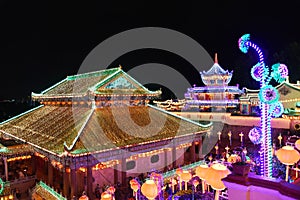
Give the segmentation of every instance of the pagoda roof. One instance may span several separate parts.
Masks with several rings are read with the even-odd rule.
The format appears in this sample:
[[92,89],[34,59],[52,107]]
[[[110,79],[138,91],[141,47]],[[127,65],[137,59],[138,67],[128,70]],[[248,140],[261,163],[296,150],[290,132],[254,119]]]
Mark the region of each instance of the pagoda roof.
[[224,70],[218,63],[214,63],[212,67],[207,71],[204,71],[200,72],[200,74],[205,76],[216,75],[232,75],[232,72],[227,71],[229,70]]
[[224,70],[218,63],[217,54],[215,54],[215,61],[213,65],[208,71],[204,71],[200,72],[201,78],[204,84],[207,85],[211,85],[210,82],[210,80],[220,80],[220,83],[215,83],[218,85],[228,84],[230,81],[232,77],[233,73],[233,71],[229,72],[228,70]]
[[0,133],[12,138],[30,145],[42,151],[53,154],[60,157],[66,149],[72,154],[91,153],[102,151],[108,151],[111,149],[133,145],[146,143],[169,138],[204,132],[211,128],[211,125],[202,125],[187,119],[165,111],[150,105],[142,106],[115,106],[99,108],[94,107],[74,106],[46,106],[42,105],[3,122],[0,125]]
[[32,98],[35,99],[52,98],[81,97],[89,95],[87,94],[102,95],[155,95],[153,96],[159,95],[162,91],[150,91],[121,69],[121,67],[108,69],[92,72],[68,76],[64,79],[38,94],[36,93],[32,93]]

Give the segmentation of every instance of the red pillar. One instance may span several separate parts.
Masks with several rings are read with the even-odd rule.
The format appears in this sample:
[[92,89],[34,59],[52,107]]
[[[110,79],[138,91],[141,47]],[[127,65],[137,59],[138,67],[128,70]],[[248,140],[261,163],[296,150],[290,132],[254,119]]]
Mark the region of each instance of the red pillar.
[[195,153],[196,155],[195,150],[195,140],[194,142],[193,140],[192,145],[190,148],[190,158],[192,163],[196,161],[196,157]]
[[69,194],[70,184],[69,177],[70,179],[70,172],[69,174],[66,170],[66,168],[63,173],[63,193],[64,197],[70,198]]
[[71,184],[71,197],[76,196],[77,196],[77,188],[76,175],[76,171],[75,167],[72,167],[70,172]]
[[114,184],[117,184],[118,180],[118,173],[117,166],[118,165],[114,166],[113,171],[114,169]]
[[48,161],[48,185],[52,187],[53,187],[53,167],[50,161]]
[[121,180],[123,186],[127,186],[127,182],[126,175],[127,177],[126,170],[127,172],[126,165],[126,158],[122,158],[121,165],[121,178],[122,182]]
[[87,168],[87,194],[90,199],[92,199],[93,195],[93,190],[92,186],[93,180],[92,172],[92,168],[93,167],[89,166]]
[[172,158],[173,164],[172,162],[173,168],[174,170],[177,166],[176,165],[177,156],[176,158],[176,146],[173,146],[172,151]]

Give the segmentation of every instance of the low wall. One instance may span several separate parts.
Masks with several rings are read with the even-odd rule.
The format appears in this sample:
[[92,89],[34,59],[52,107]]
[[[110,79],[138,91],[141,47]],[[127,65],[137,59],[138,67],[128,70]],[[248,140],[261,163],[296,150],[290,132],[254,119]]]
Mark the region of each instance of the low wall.
[[250,173],[247,177],[233,175],[229,175],[227,178],[223,179],[224,184],[228,189],[228,199],[233,200],[255,200],[259,199],[268,200],[293,200],[300,199],[300,186],[286,182],[281,180],[264,178],[260,176],[256,175]]

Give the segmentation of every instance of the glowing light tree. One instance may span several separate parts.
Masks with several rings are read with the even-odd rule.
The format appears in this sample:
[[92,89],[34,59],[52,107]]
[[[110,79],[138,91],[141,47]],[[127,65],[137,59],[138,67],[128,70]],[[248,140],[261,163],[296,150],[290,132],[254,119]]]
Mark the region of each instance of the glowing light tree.
[[[279,117],[283,112],[283,107],[282,103],[278,101],[279,95],[277,89],[269,84],[272,78],[276,80],[279,83],[283,82],[288,76],[288,70],[286,65],[278,63],[273,65],[270,72],[269,67],[264,64],[264,57],[262,52],[260,48],[255,44],[250,41],[250,34],[245,34],[240,38],[238,42],[240,50],[244,53],[247,53],[250,47],[254,49],[257,53],[259,58],[259,62],[251,68],[251,74],[254,79],[260,82],[259,101],[260,100],[261,123],[260,130],[257,130],[257,127],[253,128],[256,130],[251,130],[249,134],[253,137],[254,135],[258,138],[252,138],[256,144],[261,144],[260,152],[260,174],[266,177],[272,177],[272,152],[271,125],[271,121],[272,117]],[[253,134],[254,131],[256,134]]]

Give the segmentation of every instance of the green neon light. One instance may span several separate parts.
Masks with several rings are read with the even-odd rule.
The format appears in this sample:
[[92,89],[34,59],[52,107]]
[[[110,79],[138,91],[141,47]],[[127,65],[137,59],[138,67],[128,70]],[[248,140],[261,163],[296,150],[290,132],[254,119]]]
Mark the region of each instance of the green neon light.
[[0,177],[0,188],[1,186],[0,190],[0,194],[2,194],[4,190],[4,183],[2,179]]
[[39,185],[44,189],[47,191],[59,200],[67,200],[66,198],[62,196],[58,193],[52,188],[45,184],[45,183],[41,181],[37,184]]

